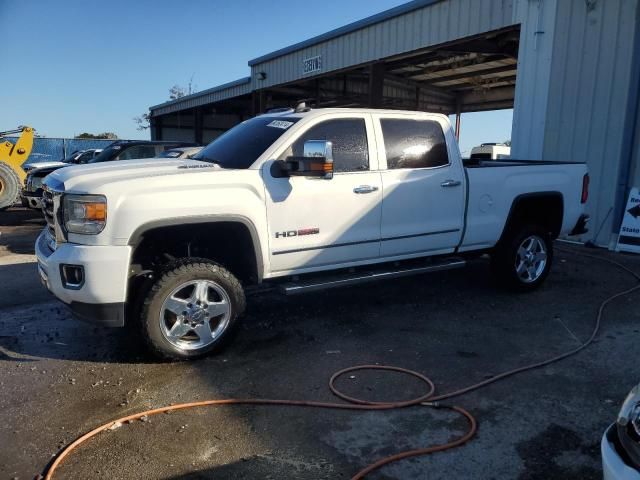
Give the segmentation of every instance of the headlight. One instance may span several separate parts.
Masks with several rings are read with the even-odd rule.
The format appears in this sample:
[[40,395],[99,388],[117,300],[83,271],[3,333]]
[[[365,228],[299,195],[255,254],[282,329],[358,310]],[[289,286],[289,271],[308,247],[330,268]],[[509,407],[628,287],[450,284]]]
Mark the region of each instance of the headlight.
[[640,385],[633,388],[625,400],[620,411],[617,422],[620,426],[627,427],[629,431],[635,433],[637,439],[640,439]]
[[101,232],[104,228],[106,224],[107,212],[107,205],[106,198],[101,195],[77,195],[69,194],[63,196],[63,201],[64,223],[67,231],[72,233],[87,234],[96,234]]

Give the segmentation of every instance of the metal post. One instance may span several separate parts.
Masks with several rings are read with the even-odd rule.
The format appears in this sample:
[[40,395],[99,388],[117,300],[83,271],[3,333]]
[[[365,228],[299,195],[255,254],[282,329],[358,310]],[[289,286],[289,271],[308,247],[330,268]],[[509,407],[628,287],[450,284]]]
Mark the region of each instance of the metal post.
[[266,103],[265,98],[265,94],[264,90],[260,90],[252,92],[252,115],[254,116],[260,114],[264,112]]
[[155,116],[150,118],[150,134],[151,140],[162,140],[163,138],[162,116]]
[[319,78],[315,80],[315,106],[316,108],[320,108],[320,98],[321,94],[320,85],[320,80]]
[[457,99],[456,104],[456,114],[455,131],[455,135],[458,142],[459,142],[460,138],[461,118],[461,103],[459,99]]
[[370,108],[378,108],[382,107],[383,101],[384,75],[384,64],[381,62],[370,64],[369,71],[369,104]]
[[194,108],[194,140],[196,143],[201,145],[203,142],[203,114],[202,109],[198,108]]

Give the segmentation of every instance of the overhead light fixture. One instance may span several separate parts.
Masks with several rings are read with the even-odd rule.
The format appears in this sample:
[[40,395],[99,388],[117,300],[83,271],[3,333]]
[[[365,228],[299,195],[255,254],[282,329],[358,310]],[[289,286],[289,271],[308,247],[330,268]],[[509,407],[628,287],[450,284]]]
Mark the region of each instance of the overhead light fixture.
[[268,77],[267,76],[266,72],[260,71],[262,72],[258,72],[257,77],[260,80],[264,80]]

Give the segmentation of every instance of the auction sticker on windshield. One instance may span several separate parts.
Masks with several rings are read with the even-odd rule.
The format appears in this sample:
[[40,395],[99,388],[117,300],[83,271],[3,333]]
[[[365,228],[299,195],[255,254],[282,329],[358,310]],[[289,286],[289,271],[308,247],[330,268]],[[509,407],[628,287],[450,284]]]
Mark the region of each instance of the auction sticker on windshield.
[[279,120],[275,120],[271,122],[266,126],[283,129],[287,130],[294,122],[284,121]]

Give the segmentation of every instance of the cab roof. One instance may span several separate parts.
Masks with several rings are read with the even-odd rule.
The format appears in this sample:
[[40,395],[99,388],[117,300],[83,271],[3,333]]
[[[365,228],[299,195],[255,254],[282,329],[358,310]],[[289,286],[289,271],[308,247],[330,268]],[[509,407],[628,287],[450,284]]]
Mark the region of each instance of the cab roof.
[[444,118],[448,118],[445,114],[411,110],[382,109],[364,108],[347,108],[334,107],[330,108],[308,108],[302,111],[296,111],[293,109],[275,109],[268,111],[260,116],[279,117],[307,118],[315,116],[336,113],[375,114],[380,114],[384,115],[397,114],[422,115],[426,114],[439,116]]

